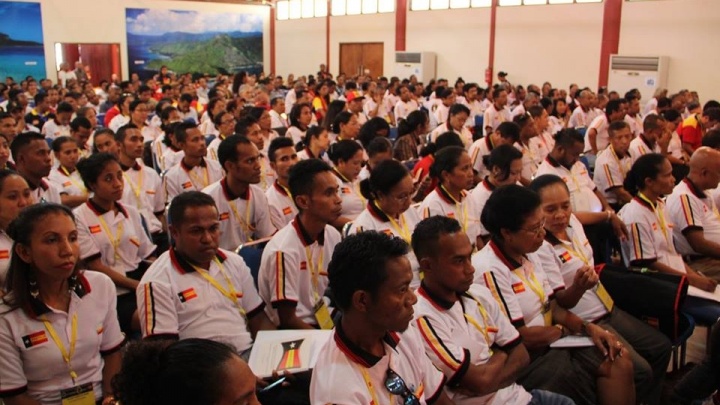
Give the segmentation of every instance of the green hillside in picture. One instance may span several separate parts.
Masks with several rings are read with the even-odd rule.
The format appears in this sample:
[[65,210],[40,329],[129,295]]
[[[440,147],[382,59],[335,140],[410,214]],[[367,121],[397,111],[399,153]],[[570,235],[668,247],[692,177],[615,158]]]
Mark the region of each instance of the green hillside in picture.
[[205,41],[198,41],[171,43],[151,46],[150,50],[154,53],[161,54],[169,58],[149,61],[147,68],[157,70],[163,65],[167,65],[170,70],[178,72],[198,72],[212,74],[219,72],[233,72],[243,67],[262,64],[263,58],[262,41],[258,41],[258,37],[232,37],[223,33]]

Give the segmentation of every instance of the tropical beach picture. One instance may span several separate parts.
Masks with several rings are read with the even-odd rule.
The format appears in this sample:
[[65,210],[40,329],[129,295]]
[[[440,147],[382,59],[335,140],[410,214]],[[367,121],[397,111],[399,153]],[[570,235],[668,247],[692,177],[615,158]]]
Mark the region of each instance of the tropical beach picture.
[[44,78],[46,74],[41,13],[40,3],[13,2],[0,1],[0,80],[4,81],[8,76],[18,81],[24,80],[26,76],[30,75],[37,79]]
[[241,70],[256,73],[262,72],[263,53],[262,17],[253,14],[214,13],[191,11],[183,11],[152,9],[135,9],[127,8],[126,13],[127,41],[128,47],[129,71],[145,79],[159,72],[162,66],[167,66],[169,70],[179,73],[208,74],[232,74]]

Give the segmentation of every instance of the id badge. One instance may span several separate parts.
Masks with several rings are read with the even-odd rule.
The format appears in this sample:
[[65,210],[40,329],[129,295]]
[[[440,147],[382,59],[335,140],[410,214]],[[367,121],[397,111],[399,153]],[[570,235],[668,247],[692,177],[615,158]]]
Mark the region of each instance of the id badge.
[[548,300],[543,306],[542,311],[542,313],[544,321],[545,326],[551,326],[552,324],[552,313],[550,303]]
[[95,395],[92,382],[60,391],[62,405],[96,405]]
[[314,307],[314,314],[320,328],[320,329],[329,330],[333,328],[334,326],[328,307],[324,301],[321,298]]
[[614,306],[614,302],[612,298],[602,284],[602,283],[598,282],[597,287],[595,292],[602,303],[608,312],[611,312]]

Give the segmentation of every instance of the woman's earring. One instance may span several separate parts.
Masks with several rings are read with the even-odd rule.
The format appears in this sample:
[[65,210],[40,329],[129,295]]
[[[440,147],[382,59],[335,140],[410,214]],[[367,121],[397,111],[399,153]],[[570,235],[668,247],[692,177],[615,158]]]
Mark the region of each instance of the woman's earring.
[[33,276],[33,278],[29,280],[29,291],[32,297],[32,298],[36,299],[39,295],[39,291],[38,286],[36,281]]

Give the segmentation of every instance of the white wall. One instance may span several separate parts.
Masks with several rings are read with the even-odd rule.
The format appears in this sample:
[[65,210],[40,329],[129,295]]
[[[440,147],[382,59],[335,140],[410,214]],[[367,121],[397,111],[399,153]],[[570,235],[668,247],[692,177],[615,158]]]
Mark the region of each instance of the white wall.
[[[666,0],[649,2],[627,2],[623,6],[619,53],[630,56],[670,56],[668,86],[671,93],[684,88],[698,91],[702,102],[712,99],[720,99],[720,84],[717,73],[720,66],[720,52],[718,52],[718,41],[720,37],[720,0]],[[646,98],[653,95],[642,95]]]
[[512,83],[525,85],[532,83],[540,86],[545,81],[549,81],[555,88],[568,88],[569,84],[574,83],[596,89],[598,81],[603,15],[602,4],[571,4],[559,5],[509,7],[498,7],[497,14],[495,72],[504,71],[509,73],[508,80]]
[[54,43],[120,43],[122,72],[124,78],[129,77],[128,69],[127,44],[125,16],[125,8],[150,8],[180,10],[193,10],[215,12],[255,14],[262,16],[265,35],[263,39],[264,64],[269,67],[269,8],[262,6],[248,6],[231,4],[157,0],[38,0],[41,4],[47,77],[56,80]]
[[330,24],[331,29],[330,42],[330,67],[331,71],[338,71],[340,66],[339,51],[341,43],[383,42],[384,46],[383,50],[384,54],[383,73],[386,77],[392,75],[392,69],[394,61],[395,39],[395,13],[381,13],[370,16],[356,15],[331,17]]
[[467,82],[473,81],[482,84],[484,80],[484,72],[487,67],[488,59],[490,15],[489,9],[480,9],[458,10],[408,11],[406,41],[406,49],[413,52],[426,51],[435,52],[437,56],[437,77],[447,78],[452,86],[457,77],[462,77]]
[[275,74],[286,76],[292,72],[297,77],[301,75],[314,74],[318,71],[319,64],[325,63],[326,57],[326,22],[325,18],[311,18],[307,19],[285,20],[276,22],[276,70]]

